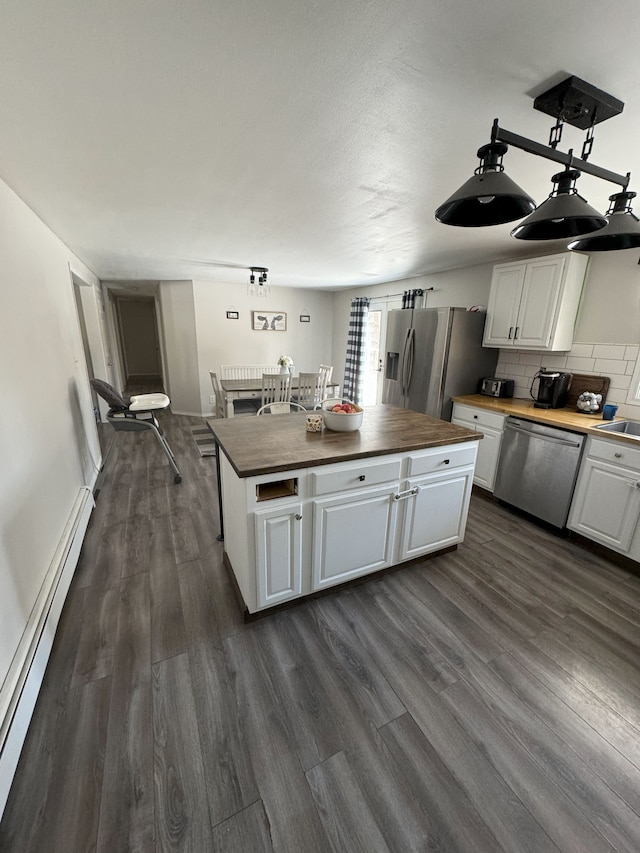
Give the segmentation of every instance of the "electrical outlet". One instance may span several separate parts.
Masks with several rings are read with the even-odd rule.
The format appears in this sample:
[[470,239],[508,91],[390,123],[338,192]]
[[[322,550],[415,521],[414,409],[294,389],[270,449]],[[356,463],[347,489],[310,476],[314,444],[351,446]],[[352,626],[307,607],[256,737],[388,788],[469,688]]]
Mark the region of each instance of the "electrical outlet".
[[209,398],[209,402],[213,404],[214,402],[215,404],[215,395],[210,395]]

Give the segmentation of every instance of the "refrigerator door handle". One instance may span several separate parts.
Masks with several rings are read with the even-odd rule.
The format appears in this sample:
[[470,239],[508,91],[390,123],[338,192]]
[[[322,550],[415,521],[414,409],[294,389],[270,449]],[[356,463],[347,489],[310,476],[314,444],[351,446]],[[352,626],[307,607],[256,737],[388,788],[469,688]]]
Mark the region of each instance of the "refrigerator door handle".
[[406,336],[403,351],[402,371],[401,380],[401,391],[404,397],[408,392],[408,388],[411,374],[412,364],[414,328],[408,328]]

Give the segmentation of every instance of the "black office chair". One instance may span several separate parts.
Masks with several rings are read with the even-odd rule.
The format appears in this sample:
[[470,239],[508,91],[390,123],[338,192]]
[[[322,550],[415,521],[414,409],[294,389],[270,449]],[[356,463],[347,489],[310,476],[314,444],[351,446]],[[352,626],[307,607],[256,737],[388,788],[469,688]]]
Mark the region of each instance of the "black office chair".
[[167,395],[155,393],[125,397],[105,381],[98,379],[90,379],[91,387],[109,404],[110,408],[106,416],[108,421],[116,431],[136,431],[151,430],[159,441],[168,459],[174,474],[174,483],[180,483],[182,478],[174,456],[170,448],[154,414],[155,410],[164,409],[169,406],[170,401]]

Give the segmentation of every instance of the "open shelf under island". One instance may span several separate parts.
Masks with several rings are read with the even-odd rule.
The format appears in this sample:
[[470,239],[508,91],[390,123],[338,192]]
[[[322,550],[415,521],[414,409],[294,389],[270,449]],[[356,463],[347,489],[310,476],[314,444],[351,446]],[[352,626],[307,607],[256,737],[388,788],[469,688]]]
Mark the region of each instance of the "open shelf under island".
[[416,412],[385,405],[367,408],[360,431],[307,433],[304,413],[226,420],[208,420],[218,446],[218,467],[225,554],[249,614],[457,545],[463,540],[478,444],[481,434]]

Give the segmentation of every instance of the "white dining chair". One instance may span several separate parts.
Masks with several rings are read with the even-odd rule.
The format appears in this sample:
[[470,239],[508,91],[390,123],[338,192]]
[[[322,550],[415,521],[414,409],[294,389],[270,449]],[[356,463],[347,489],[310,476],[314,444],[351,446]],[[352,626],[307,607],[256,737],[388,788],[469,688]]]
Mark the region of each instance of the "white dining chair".
[[319,368],[319,372],[323,375],[323,382],[324,382],[322,399],[325,399],[326,395],[327,384],[331,381],[332,378],[333,366],[326,365],[320,364]]
[[316,405],[322,402],[324,396],[325,382],[323,374],[319,372],[317,373],[300,373],[298,380],[298,390],[293,400],[302,405],[307,409],[314,409]]
[[280,373],[275,374],[265,373],[262,377],[262,391],[261,406],[276,402],[288,402],[291,398],[291,389],[290,374]]
[[269,403],[263,406],[257,411],[256,415],[281,414],[285,414],[302,411],[307,411],[305,407],[294,402],[288,401],[290,402],[275,402]]
[[[220,380],[214,371],[209,371],[215,396],[215,414],[216,418],[223,418],[227,416],[226,400],[226,396],[220,384]],[[234,400],[234,415],[253,415],[256,411],[256,405],[254,401],[250,400]]]

